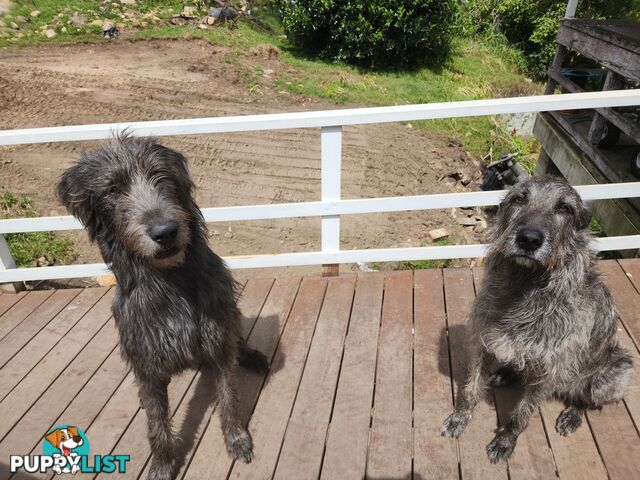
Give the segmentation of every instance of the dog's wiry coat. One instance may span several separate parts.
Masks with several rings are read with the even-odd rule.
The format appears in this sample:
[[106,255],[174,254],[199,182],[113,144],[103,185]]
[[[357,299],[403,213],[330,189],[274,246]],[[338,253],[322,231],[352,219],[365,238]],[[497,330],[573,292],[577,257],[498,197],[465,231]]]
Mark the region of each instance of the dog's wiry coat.
[[[562,435],[572,433],[580,424],[584,410],[620,400],[632,369],[631,356],[619,345],[616,335],[618,316],[611,297],[595,270],[595,256],[589,246],[590,238],[587,227],[590,216],[578,194],[565,181],[551,177],[530,178],[514,187],[501,203],[490,234],[491,245],[487,258],[484,280],[470,312],[469,361],[467,382],[459,393],[454,413],[445,420],[441,433],[446,436],[459,437],[466,427],[485,383],[498,388],[519,378],[523,386],[523,394],[507,422],[498,431],[494,439],[487,447],[488,456],[493,463],[509,458],[515,447],[518,435],[526,428],[530,416],[542,401],[552,396],[562,399],[567,407],[558,418],[555,429]],[[499,369],[488,379],[491,365],[498,363]]]
[[118,279],[112,307],[118,330],[122,355],[131,366],[136,377],[142,406],[146,411],[153,458],[149,476],[155,479],[172,478],[176,468],[174,442],[170,421],[167,388],[172,376],[188,368],[205,368],[217,375],[217,394],[223,432],[228,451],[235,458],[249,463],[252,458],[252,439],[237,417],[234,381],[234,360],[239,354],[240,363],[263,371],[266,367],[266,358],[240,341],[240,314],[236,304],[235,282],[223,262],[207,245],[206,226],[193,197],[193,186],[184,156],[149,139],[138,139],[125,136],[108,141],[99,149],[83,154],[79,162],[65,172],[58,183],[58,195],[67,208],[83,222],[91,239],[96,241],[104,258]]

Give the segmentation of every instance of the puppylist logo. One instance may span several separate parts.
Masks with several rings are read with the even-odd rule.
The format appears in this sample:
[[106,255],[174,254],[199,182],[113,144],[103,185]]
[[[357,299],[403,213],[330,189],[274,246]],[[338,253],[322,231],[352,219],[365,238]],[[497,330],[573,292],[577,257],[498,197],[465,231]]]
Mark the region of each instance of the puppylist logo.
[[127,463],[130,459],[130,455],[95,455],[91,459],[89,441],[86,435],[80,428],[70,425],[59,425],[50,430],[43,438],[42,455],[11,455],[10,460],[10,469],[12,473],[22,470],[28,473],[44,473],[53,472],[57,474],[98,473],[125,473]]

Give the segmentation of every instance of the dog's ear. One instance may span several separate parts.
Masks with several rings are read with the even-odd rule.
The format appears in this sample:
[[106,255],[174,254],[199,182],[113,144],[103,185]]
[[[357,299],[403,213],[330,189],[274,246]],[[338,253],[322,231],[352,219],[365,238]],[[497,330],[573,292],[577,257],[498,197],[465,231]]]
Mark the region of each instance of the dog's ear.
[[69,432],[70,432],[73,437],[78,436],[78,431],[77,427],[73,426],[68,426],[67,428]]
[[59,447],[61,440],[61,433],[59,429],[57,429],[45,436],[45,439],[52,445],[56,448],[60,448]]
[[98,235],[101,227],[99,219],[94,216],[93,201],[93,190],[90,185],[86,184],[86,177],[82,173],[83,166],[81,162],[78,162],[63,173],[57,185],[57,195],[61,202],[68,210],[75,217],[85,226],[91,240],[94,241]]
[[576,221],[576,226],[577,230],[583,230],[588,227],[592,218],[592,214],[585,206],[581,206],[577,214]]

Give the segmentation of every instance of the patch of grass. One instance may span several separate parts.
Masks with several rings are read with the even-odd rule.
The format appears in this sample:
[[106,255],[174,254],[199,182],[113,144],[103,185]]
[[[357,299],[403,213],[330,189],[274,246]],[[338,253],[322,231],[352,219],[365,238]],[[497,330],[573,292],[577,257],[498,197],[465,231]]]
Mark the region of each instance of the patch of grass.
[[[4,235],[17,267],[25,267],[56,264],[69,262],[73,257],[72,243],[69,238],[49,232],[23,232]],[[0,218],[37,217],[37,212],[29,198],[24,196],[18,198],[13,193],[4,191],[0,196]]]
[[[448,259],[439,259],[435,260],[422,260],[410,261],[404,262],[404,267],[413,270],[427,269],[440,268],[444,268],[448,266],[451,260]],[[453,245],[453,244],[449,237],[445,237],[436,241],[431,244],[427,244],[425,243],[420,246],[442,246]]]

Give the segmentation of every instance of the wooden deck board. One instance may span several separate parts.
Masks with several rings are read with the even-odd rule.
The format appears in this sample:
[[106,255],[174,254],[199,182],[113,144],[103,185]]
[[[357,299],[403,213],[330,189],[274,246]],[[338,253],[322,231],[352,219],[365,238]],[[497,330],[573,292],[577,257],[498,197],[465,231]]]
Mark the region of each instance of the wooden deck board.
[[344,348],[344,353],[323,463],[321,477],[325,479],[364,478],[366,469],[369,434],[375,377],[376,357],[383,296],[384,278],[382,273],[360,275],[357,281],[354,302]]
[[[318,277],[249,280],[241,296],[242,328],[250,345],[266,353],[273,367],[266,377],[241,370],[237,379],[242,419],[248,422],[255,444],[255,461],[249,465],[235,463],[227,456],[216,412],[214,380],[199,372],[189,371],[173,380],[169,389],[174,428],[184,439],[179,452],[182,465],[176,478],[321,478],[465,479],[503,478],[618,479],[636,479],[640,470],[640,371],[634,372],[625,401],[589,414],[581,429],[566,438],[555,433],[555,421],[563,406],[558,401],[547,401],[533,417],[508,464],[490,465],[484,449],[518,395],[515,391],[500,390],[479,405],[471,424],[459,441],[440,437],[438,428],[453,407],[453,394],[466,373],[464,345],[466,312],[482,279],[482,271],[462,268],[349,275],[329,279]],[[90,439],[93,454],[131,454],[127,474],[102,474],[98,478],[111,479],[146,478],[150,454],[146,438],[146,414],[140,408],[133,376],[121,359],[109,304],[112,293],[101,288],[4,294],[0,299],[0,344],[8,347],[0,374],[0,387],[6,396],[0,403],[0,478],[9,478],[8,455],[40,453],[44,433],[56,424],[72,422],[84,429]],[[640,304],[640,259],[601,262],[599,267],[621,314],[620,339],[639,364]],[[53,478],[49,475],[20,473],[11,479]],[[94,478],[90,474],[73,478]]]

